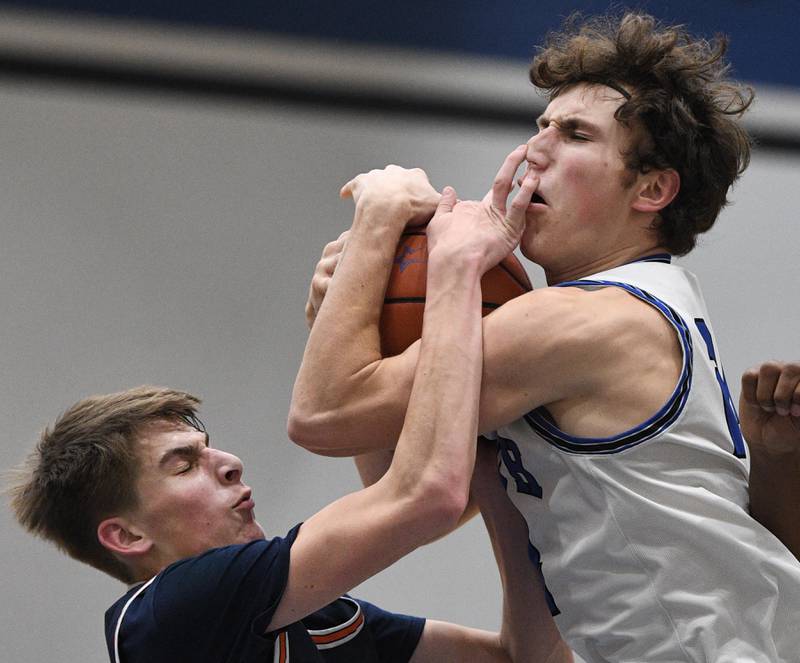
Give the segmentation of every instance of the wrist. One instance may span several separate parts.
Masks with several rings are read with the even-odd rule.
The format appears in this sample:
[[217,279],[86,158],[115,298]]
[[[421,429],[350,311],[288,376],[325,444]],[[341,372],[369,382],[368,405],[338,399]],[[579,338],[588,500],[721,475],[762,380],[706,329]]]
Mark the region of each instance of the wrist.
[[758,443],[748,442],[751,458],[764,462],[779,463],[795,460],[800,461],[800,444],[792,440],[789,440],[778,443],[770,443],[760,442]]
[[402,229],[411,217],[412,207],[409,201],[401,196],[393,195],[383,196],[371,195],[365,192],[359,198],[355,205],[356,212],[354,224],[361,220],[368,220],[371,225],[389,226],[394,227],[398,226]]
[[451,277],[455,281],[466,282],[473,279],[479,280],[486,270],[481,255],[476,252],[470,252],[437,245],[433,250],[429,249],[427,261],[428,274],[438,279]]

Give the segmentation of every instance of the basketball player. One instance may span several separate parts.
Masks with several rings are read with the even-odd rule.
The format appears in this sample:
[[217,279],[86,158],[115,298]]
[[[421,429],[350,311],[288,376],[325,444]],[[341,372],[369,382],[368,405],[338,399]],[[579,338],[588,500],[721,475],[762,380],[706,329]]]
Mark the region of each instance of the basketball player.
[[[106,614],[107,644],[112,663],[206,662],[419,661],[510,661],[509,655],[523,652],[525,661],[570,662],[572,657],[551,620],[540,584],[507,584],[503,632],[499,634],[382,612],[374,606],[340,595],[417,547],[451,530],[464,510],[473,470],[482,357],[480,277],[515,246],[524,224],[524,210],[534,189],[530,184],[520,191],[520,212],[493,226],[475,224],[467,238],[453,220],[454,191],[447,191],[428,229],[430,250],[426,323],[413,392],[391,466],[376,484],[335,501],[282,538],[267,539],[255,518],[252,491],[242,481],[243,465],[237,457],[215,448],[196,416],[197,398],[179,391],[146,387],[84,400],[69,409],[43,437],[12,494],[16,517],[30,531],[50,539],[74,557],[128,583],[136,583]],[[525,534],[522,517],[492,516],[493,505],[507,499],[497,485],[491,456],[476,471],[476,497],[485,505],[488,528]],[[496,554],[504,570],[528,564],[525,553],[499,538]]]
[[[711,323],[696,279],[671,258],[688,252],[716,219],[731,185],[749,162],[749,141],[737,118],[750,104],[753,94],[725,77],[724,44],[694,39],[679,27],[659,27],[650,16],[629,14],[621,19],[593,19],[553,35],[531,65],[531,79],[550,99],[535,135],[508,155],[484,201],[457,204],[454,216],[489,224],[503,218],[519,166],[536,188],[520,243],[521,253],[544,268],[549,286],[515,298],[485,319],[479,432],[496,440],[502,476],[512,500],[529,524],[531,555],[543,573],[556,622],[569,645],[587,661],[674,661],[757,662],[796,661],[799,650],[800,565],[782,543],[748,514],[749,456],[725,379]],[[382,296],[403,222],[395,211],[433,210],[437,195],[421,173],[394,168],[357,176],[342,191],[354,199],[357,217],[330,288],[337,286],[339,318],[327,310],[332,290],[319,311],[295,386],[289,424],[290,437],[312,450],[339,455],[392,447],[400,429],[419,357],[419,344],[397,357],[381,358],[378,331]],[[754,491],[754,501],[771,497]]]

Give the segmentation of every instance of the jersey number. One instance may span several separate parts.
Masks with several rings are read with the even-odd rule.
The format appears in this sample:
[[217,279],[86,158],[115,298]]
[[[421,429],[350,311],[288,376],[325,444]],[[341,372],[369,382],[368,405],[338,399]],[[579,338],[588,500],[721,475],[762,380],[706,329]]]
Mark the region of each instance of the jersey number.
[[721,365],[717,360],[710,330],[703,318],[696,318],[695,323],[706,344],[709,360],[714,364],[716,377],[723,398],[726,421],[734,449],[734,455],[739,458],[746,458],[746,448],[740,426],[739,421]]
[[[517,492],[541,499],[543,494],[541,486],[530,472],[524,466],[519,448],[513,440],[499,436],[497,436],[497,444],[502,462],[515,483]],[[545,592],[545,597],[552,616],[561,614],[550,591],[547,587],[543,574],[539,550],[528,540],[528,557],[540,575]],[[500,474],[501,480],[505,483],[505,478]]]

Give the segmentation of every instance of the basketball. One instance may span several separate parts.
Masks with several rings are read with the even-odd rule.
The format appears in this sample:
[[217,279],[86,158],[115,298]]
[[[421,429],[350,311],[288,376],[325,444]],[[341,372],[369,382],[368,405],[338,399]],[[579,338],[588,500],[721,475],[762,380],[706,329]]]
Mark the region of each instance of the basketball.
[[[427,239],[424,229],[414,229],[403,234],[397,248],[384,300],[380,324],[381,349],[384,356],[393,356],[401,353],[421,336],[426,287],[427,267]],[[511,299],[532,290],[528,275],[517,258],[512,254],[485,273],[481,280],[482,298],[482,312],[484,316]]]

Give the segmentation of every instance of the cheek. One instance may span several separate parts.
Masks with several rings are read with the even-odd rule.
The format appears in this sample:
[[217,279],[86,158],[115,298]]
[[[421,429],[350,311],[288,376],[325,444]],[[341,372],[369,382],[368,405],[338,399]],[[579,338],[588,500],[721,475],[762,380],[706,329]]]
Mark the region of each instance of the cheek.
[[601,210],[607,210],[619,201],[622,187],[618,168],[607,160],[582,160],[572,164],[564,174],[564,180],[568,188],[573,194],[571,198],[571,206],[580,212],[594,214]]

